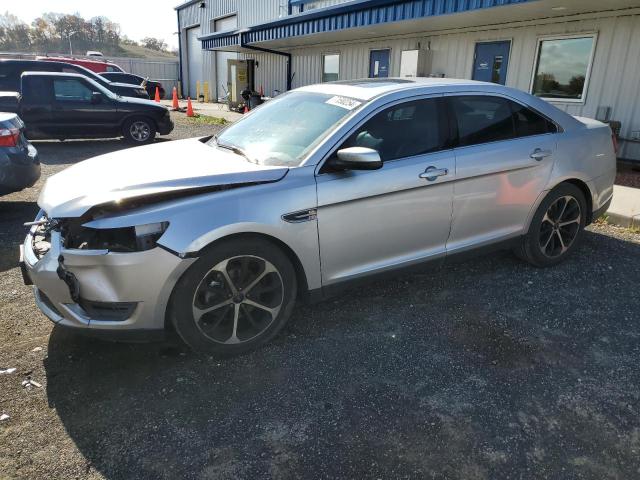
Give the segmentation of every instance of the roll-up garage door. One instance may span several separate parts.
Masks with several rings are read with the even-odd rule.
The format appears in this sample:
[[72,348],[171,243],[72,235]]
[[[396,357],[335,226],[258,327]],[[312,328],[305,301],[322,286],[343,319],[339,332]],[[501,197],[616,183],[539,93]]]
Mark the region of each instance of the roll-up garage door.
[[200,35],[200,27],[195,27],[187,30],[187,53],[188,75],[188,96],[195,100],[196,98],[196,83],[199,79],[202,85],[203,79],[203,53],[201,43],[198,39]]

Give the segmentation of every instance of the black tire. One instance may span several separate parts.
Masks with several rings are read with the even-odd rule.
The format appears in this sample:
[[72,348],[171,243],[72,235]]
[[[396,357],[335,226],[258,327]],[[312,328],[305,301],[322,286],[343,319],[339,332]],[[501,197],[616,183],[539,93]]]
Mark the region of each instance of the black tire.
[[578,187],[564,182],[552,190],[544,199],[538,208],[533,218],[528,232],[524,237],[522,243],[515,251],[518,257],[537,267],[549,267],[559,264],[571,255],[580,242],[588,214],[586,201],[583,193]]
[[[285,325],[293,309],[297,293],[297,283],[295,271],[288,257],[280,248],[268,241],[253,237],[246,237],[218,243],[208,249],[183,275],[177,283],[171,296],[168,308],[169,319],[182,339],[195,351],[222,356],[236,355],[252,350],[271,340]],[[211,307],[215,308],[201,315],[201,312]],[[201,316],[196,319],[196,309]]]
[[127,142],[136,145],[141,145],[151,143],[155,139],[156,131],[156,125],[154,121],[147,117],[133,117],[124,122],[122,132],[124,137]]

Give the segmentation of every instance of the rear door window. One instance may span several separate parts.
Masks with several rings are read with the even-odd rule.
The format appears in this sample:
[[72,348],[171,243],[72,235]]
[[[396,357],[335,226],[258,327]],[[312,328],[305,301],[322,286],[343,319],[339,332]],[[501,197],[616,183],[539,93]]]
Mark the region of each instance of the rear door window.
[[26,104],[36,105],[45,104],[50,104],[52,98],[51,79],[47,77],[23,76],[22,102]]
[[532,110],[515,102],[510,102],[515,121],[516,135],[519,137],[524,137],[549,133],[556,133],[557,129],[556,125]]
[[512,139],[516,137],[514,117],[508,100],[500,97],[484,96],[459,96],[449,97],[454,115],[457,128],[459,146],[468,146]]

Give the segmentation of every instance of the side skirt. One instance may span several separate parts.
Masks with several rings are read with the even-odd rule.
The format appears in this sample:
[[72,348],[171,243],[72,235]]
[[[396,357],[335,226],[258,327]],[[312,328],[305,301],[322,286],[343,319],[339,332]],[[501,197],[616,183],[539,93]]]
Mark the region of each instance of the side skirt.
[[505,250],[510,250],[518,246],[522,241],[522,235],[509,239],[447,255],[443,258],[431,259],[408,266],[395,268],[382,272],[343,281],[316,289],[310,290],[302,294],[301,298],[305,303],[312,304],[347,293],[359,287],[382,280],[394,280],[399,277],[406,276],[413,273],[429,271],[434,273],[445,264],[463,262],[476,257]]

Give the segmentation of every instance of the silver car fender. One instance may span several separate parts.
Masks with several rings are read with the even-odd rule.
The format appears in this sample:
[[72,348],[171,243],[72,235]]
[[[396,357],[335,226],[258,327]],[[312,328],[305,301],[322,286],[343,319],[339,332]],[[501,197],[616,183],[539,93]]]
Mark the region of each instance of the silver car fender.
[[317,203],[316,189],[313,166],[293,168],[281,181],[249,186],[189,197],[95,220],[85,225],[94,228],[114,228],[160,222],[169,222],[169,227],[157,243],[182,258],[196,257],[202,249],[215,242],[234,235],[243,234],[256,234],[271,238],[286,245],[296,257],[304,272],[308,288],[320,288],[320,267],[317,223],[314,216],[305,221],[289,222],[282,217],[300,210],[302,206],[309,210],[315,210]]

